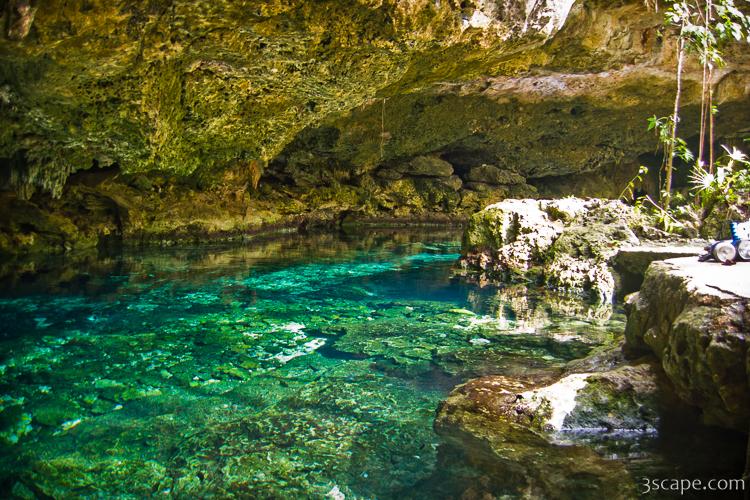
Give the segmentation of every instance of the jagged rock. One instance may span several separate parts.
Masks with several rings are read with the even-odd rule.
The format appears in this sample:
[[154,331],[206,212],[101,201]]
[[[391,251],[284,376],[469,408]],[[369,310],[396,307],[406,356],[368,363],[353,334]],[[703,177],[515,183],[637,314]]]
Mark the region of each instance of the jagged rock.
[[466,175],[466,180],[472,182],[489,184],[494,185],[512,185],[525,183],[524,177],[512,171],[500,169],[498,166],[484,164],[471,168]]
[[[35,189],[60,194],[69,174],[114,163],[127,173],[155,170],[210,179],[222,170],[241,168],[250,160],[269,163],[295,152],[321,154],[321,166],[362,171],[421,155],[439,155],[449,161],[466,153],[479,153],[484,159],[465,168],[485,162],[532,179],[607,170],[632,163],[653,147],[651,136],[642,125],[644,116],[669,112],[673,83],[673,47],[660,36],[664,14],[637,0],[613,3],[560,1],[510,2],[355,1],[351,2],[295,0],[249,7],[222,0],[206,11],[188,0],[142,6],[127,2],[90,0],[84,6],[13,0],[2,11],[1,61],[7,76],[0,83],[0,156],[14,174],[6,184],[28,195]],[[747,123],[747,57],[730,47],[725,52],[727,64],[716,76],[722,130],[737,130]],[[686,117],[699,113],[701,67],[686,65],[682,95]],[[696,128],[696,121],[685,119],[681,127],[688,138]],[[324,141],[312,144],[305,139],[321,135]]]
[[544,265],[544,275],[549,284],[559,289],[577,291],[587,291],[593,298],[602,303],[611,302],[614,296],[615,288],[615,280],[606,263],[586,258],[577,258],[562,254],[556,254],[552,261]]
[[[551,249],[554,254],[562,254],[577,258],[592,259],[598,261],[604,261],[608,259],[622,246],[637,246],[640,242],[628,225],[629,220],[626,218],[613,223],[597,222],[585,223],[585,225],[569,225],[561,235],[555,241]],[[573,218],[569,218],[569,224],[575,223]]]
[[471,217],[464,239],[462,264],[467,268],[477,268],[486,273],[501,278],[505,275],[534,275],[543,277],[549,284],[560,289],[587,293],[602,302],[610,302],[614,296],[615,280],[608,266],[608,260],[624,245],[636,245],[640,242],[630,228],[643,222],[633,210],[620,202],[594,199],[588,200],[565,198],[560,200],[508,200],[488,207]]
[[[4,159],[19,154],[37,173],[16,179],[15,187],[31,186],[59,193],[67,175],[106,162],[119,164],[126,172],[159,170],[182,175],[233,168],[249,158],[265,162],[272,160],[308,125],[318,125],[327,116],[341,116],[360,106],[376,105],[381,113],[376,138],[381,157],[390,142],[388,97],[424,87],[426,82],[463,80],[474,75],[474,68],[456,66],[456,58],[475,57],[490,69],[506,58],[509,51],[533,49],[558,32],[568,17],[571,2],[540,2],[528,11],[513,4],[464,4],[397,0],[383,3],[298,0],[248,7],[225,1],[214,2],[211,9],[200,9],[190,0],[144,6],[96,0],[63,8],[55,5],[17,0],[0,11],[5,31],[0,40],[3,66],[13,78],[3,78],[4,93],[13,106],[4,107],[0,151]],[[62,100],[59,90],[63,81],[72,88]],[[431,153],[426,149],[406,155],[386,153],[391,158]],[[456,54],[445,68],[446,53]]]
[[626,328],[626,348],[632,353],[652,352],[658,359],[681,399],[703,410],[705,420],[709,423],[746,431],[750,422],[750,390],[748,378],[750,371],[750,358],[748,354],[747,336],[750,320],[750,264],[742,263],[729,267],[713,262],[699,262],[694,256],[651,263],[640,292],[630,295],[627,300],[628,320]]
[[482,252],[486,258],[482,258],[478,265],[482,270],[499,272],[507,270],[521,273],[529,270],[534,261],[551,246],[557,236],[562,233],[564,226],[561,222],[551,220],[542,207],[545,202],[528,199],[524,200],[508,200],[489,206],[471,217],[468,227],[464,235],[463,250],[468,253],[465,262],[472,264],[471,252]]
[[[625,222],[612,223],[595,222],[585,225],[569,226],[555,241],[550,250],[552,256],[550,261],[544,264],[544,273],[550,283],[562,289],[577,290],[588,290],[597,297],[600,302],[612,301],[615,291],[615,279],[608,265],[609,260],[621,246],[636,245],[641,243]],[[570,224],[581,211],[576,211],[575,215],[564,215]],[[565,213],[556,208],[557,213]]]
[[[341,217],[460,217],[508,197],[531,197],[562,177],[581,179],[566,189],[596,195],[617,193],[637,169],[641,156],[653,150],[653,138],[643,125],[645,116],[668,114],[672,107],[674,54],[670,32],[662,36],[663,15],[638,0],[610,3],[541,0],[537,2],[480,2],[291,0],[249,7],[225,0],[213,1],[211,9],[198,8],[191,0],[136,5],[122,0],[89,0],[83,5],[12,0],[1,10],[0,67],[0,186],[26,199],[41,192],[69,199],[64,203],[33,199],[40,210],[54,212],[74,225],[86,222],[73,177],[86,171],[111,170],[120,175],[150,173],[148,178],[164,177],[167,183],[141,183],[98,190],[105,197],[118,196],[128,207],[128,222],[106,213],[91,227],[77,226],[79,233],[122,237],[130,242],[233,237],[271,228],[330,223]],[[725,48],[726,66],[716,72],[717,127],[729,132],[745,128],[750,119],[746,81],[750,65],[744,50]],[[408,181],[392,188],[377,182],[408,180],[409,176],[449,175],[447,165],[409,172],[411,158],[448,161],[458,175],[470,181],[453,196],[415,192]],[[688,138],[698,129],[701,67],[687,64],[684,71],[682,132]],[[225,182],[226,171],[246,179],[244,185]],[[390,169],[407,166],[405,177]],[[456,192],[457,178],[447,184]]]

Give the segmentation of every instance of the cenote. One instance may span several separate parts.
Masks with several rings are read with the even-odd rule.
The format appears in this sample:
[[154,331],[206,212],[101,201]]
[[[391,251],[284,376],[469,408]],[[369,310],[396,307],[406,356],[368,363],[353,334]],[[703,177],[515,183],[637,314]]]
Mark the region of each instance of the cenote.
[[[31,273],[6,279],[0,303],[1,480],[4,497],[112,497],[397,498],[456,498],[477,484],[497,497],[522,495],[492,464],[479,465],[432,430],[438,405],[458,383],[487,374],[544,379],[558,375],[566,364],[622,337],[624,319],[617,307],[596,306],[531,285],[479,286],[458,273],[459,232],[372,231],[355,233],[295,235],[247,245],[190,247],[117,252],[83,260],[53,261]],[[656,432],[567,437],[587,441],[605,458],[621,464],[635,483],[639,477],[735,477],[741,472],[744,445],[734,434],[701,427],[691,413],[682,413]]]
[[0,499],[304,499],[609,500],[738,497],[750,494],[750,50],[750,2],[742,0],[0,0]]

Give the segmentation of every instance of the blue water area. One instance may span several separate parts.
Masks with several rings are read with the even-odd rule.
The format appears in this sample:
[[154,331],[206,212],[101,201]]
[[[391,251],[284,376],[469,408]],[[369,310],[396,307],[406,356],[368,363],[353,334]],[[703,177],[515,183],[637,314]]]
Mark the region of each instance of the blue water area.
[[413,233],[372,231],[364,234],[295,236],[234,246],[132,251],[36,263],[34,269],[5,276],[0,301],[0,490],[13,497],[132,497],[376,498],[455,497],[482,473],[458,461],[438,458],[446,449],[431,427],[437,407],[455,385],[477,376],[499,373],[511,376],[546,377],[559,372],[566,363],[622,336],[622,314],[525,286],[478,286],[457,275],[458,232]]

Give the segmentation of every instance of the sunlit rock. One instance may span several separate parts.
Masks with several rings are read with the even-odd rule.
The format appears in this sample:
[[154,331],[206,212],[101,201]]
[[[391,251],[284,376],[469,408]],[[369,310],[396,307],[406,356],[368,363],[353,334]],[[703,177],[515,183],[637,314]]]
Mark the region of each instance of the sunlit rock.
[[618,201],[588,199],[564,198],[560,200],[508,200],[489,206],[471,217],[464,236],[462,265],[466,268],[479,270],[490,278],[504,279],[515,276],[543,279],[545,283],[561,290],[588,294],[600,303],[609,303],[614,299],[615,279],[609,267],[609,261],[620,247],[638,245],[640,241],[633,230],[641,230],[645,220],[631,208]]
[[616,456],[607,456],[605,435],[616,436],[621,433],[650,434],[656,433],[670,401],[668,385],[656,362],[645,360],[627,364],[615,355],[612,366],[602,362],[604,358],[598,357],[590,363],[574,362],[574,367],[594,369],[587,372],[570,371],[557,380],[520,378],[516,379],[498,375],[474,379],[458,387],[442,402],[435,420],[435,430],[447,439],[471,463],[477,464],[496,478],[499,484],[506,483],[524,497],[553,496],[557,498],[583,498],[612,495],[616,498],[626,498],[633,494],[636,483]]
[[684,257],[653,263],[649,266],[641,291],[628,297],[628,320],[625,332],[627,341],[626,347],[632,352],[651,352],[657,357],[680,397],[685,401],[702,409],[706,422],[746,431],[750,417],[750,394],[748,374],[748,350],[747,343],[750,270],[744,262],[733,266],[723,266],[715,262],[699,262],[696,257]]

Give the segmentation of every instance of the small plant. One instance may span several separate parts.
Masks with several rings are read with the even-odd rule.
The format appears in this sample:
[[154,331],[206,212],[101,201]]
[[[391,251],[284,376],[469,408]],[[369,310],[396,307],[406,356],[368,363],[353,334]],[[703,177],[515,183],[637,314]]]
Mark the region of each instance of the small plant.
[[654,130],[658,137],[660,143],[668,147],[674,157],[677,157],[687,163],[691,162],[696,158],[687,146],[687,144],[681,137],[672,137],[671,132],[674,128],[673,121],[673,117],[664,117],[658,118],[654,115],[648,119],[648,131]]
[[715,162],[715,172],[709,172],[697,164],[691,173],[690,178],[694,191],[698,196],[702,205],[706,207],[710,207],[718,203],[722,203],[727,205],[734,204],[740,201],[740,196],[750,190],[750,162],[746,154],[734,147],[730,149],[725,146],[721,147],[727,152]]
[[618,199],[628,202],[638,202],[638,197],[636,197],[636,190],[644,183],[644,177],[648,172],[648,167],[641,165],[637,173],[628,183],[618,197]]

